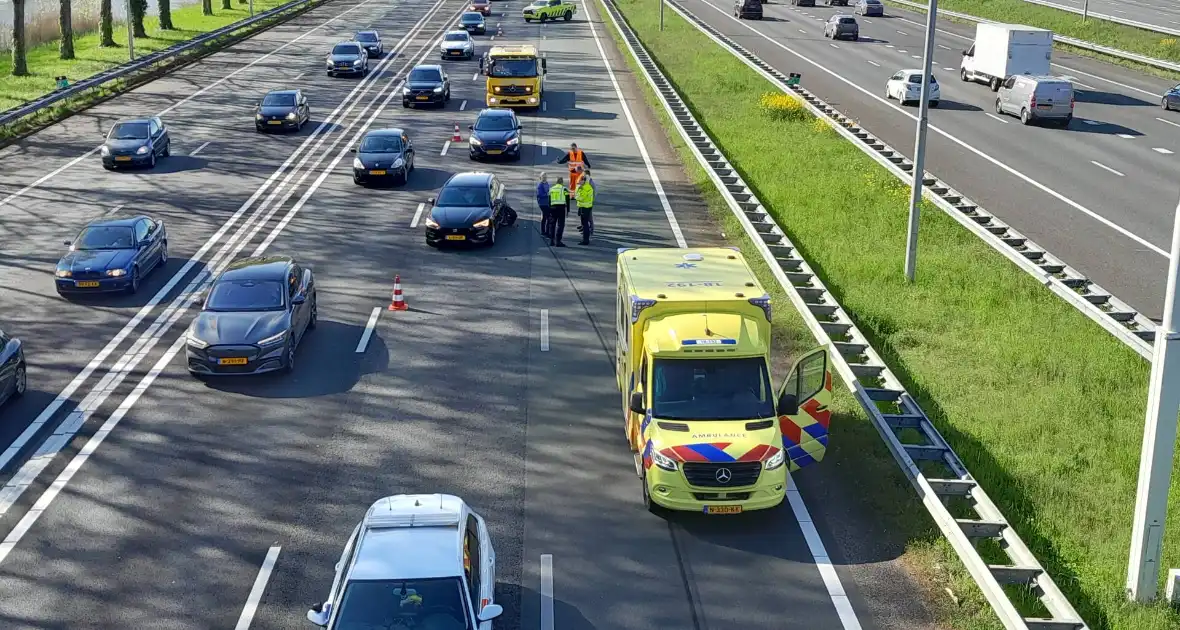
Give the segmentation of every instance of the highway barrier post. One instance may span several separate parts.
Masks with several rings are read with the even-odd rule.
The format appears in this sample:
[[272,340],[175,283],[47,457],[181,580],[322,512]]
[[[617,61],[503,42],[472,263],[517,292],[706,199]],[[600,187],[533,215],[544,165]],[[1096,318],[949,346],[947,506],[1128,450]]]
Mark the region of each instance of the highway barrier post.
[[912,173],[912,186],[908,219],[905,264],[905,273],[908,281],[913,282],[915,278],[920,205],[922,198],[922,187],[925,179],[924,162],[928,123],[929,98],[932,82],[932,62],[937,14],[937,0],[931,0],[929,6],[923,56],[919,111],[915,144],[915,154]]

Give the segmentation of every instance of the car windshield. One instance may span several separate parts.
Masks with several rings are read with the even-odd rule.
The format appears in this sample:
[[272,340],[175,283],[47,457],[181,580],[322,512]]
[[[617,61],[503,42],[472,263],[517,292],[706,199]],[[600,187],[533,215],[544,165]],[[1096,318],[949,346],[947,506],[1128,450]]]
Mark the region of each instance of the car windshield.
[[280,310],[284,307],[283,297],[285,290],[283,283],[273,280],[259,280],[244,279],[240,280],[223,280],[215,283],[210,291],[205,306],[206,311],[257,311]]
[[410,82],[441,82],[442,79],[440,71],[436,70],[420,69],[415,69],[410,72],[409,79]]
[[334,47],[332,53],[334,55],[360,55],[360,50],[358,46],[349,44],[339,44]]
[[100,250],[129,249],[133,248],[135,243],[133,229],[128,226],[96,226],[86,228],[76,239],[73,246],[75,250]]
[[483,21],[482,15],[477,13],[465,13],[461,18],[461,22],[466,23],[478,23]]
[[469,40],[469,37],[464,33],[449,33],[445,35],[445,41],[460,42]]
[[110,138],[118,140],[141,139],[146,139],[150,137],[149,123],[118,123],[111,131]]
[[475,130],[480,131],[506,131],[514,129],[517,125],[511,116],[497,115],[495,116],[480,116],[475,125]]
[[664,419],[695,420],[743,420],[772,417],[775,413],[769,377],[765,361],[760,358],[740,358],[736,359],[656,359],[653,366],[652,411],[653,417]]
[[490,207],[489,192],[487,186],[480,186],[446,186],[440,193],[436,205],[442,207],[453,206],[476,207]]
[[365,137],[360,146],[360,152],[369,153],[395,153],[401,151],[401,144],[400,137],[395,135],[386,135],[373,135]]
[[417,580],[379,580],[351,581],[345,588],[335,620],[334,630],[359,630],[420,628],[434,630],[468,630],[470,626],[470,615],[461,582],[457,577]]
[[378,41],[376,34],[372,33],[367,33],[363,32],[357,34],[355,38],[357,41],[364,42],[374,42]]
[[262,103],[263,107],[290,107],[295,105],[295,98],[294,94],[267,94]]
[[525,78],[538,76],[537,59],[508,59],[498,58],[495,62],[490,72],[490,76],[497,77],[514,77]]

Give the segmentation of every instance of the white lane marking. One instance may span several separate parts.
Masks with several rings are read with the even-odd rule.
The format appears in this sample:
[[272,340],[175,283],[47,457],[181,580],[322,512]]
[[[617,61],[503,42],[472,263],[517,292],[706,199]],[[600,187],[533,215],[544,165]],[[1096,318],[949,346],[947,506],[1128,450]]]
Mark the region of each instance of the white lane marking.
[[863,20],[863,21],[869,24],[873,24],[874,22],[870,20],[866,19]]
[[[259,63],[307,36],[350,13],[374,1],[366,0],[359,4],[335,16],[266,54],[197,91],[156,114],[162,116],[187,103],[216,86]],[[0,200],[0,207],[55,177],[100,150],[102,145],[98,145],[92,149],[36,180],[32,183]]]
[[948,72],[952,72],[956,71],[956,69],[951,67],[944,67],[943,70]]
[[110,216],[115,214],[119,212],[126,204],[118,204],[106,212],[103,216]]
[[862,630],[855,611],[826,550],[825,546],[792,477],[788,474],[788,487],[787,494],[789,503],[807,543],[809,550],[818,569],[829,596],[833,603],[843,628],[847,630]]
[[1004,119],[997,115],[990,113],[986,113],[985,111],[985,114],[993,119],[1005,124],[1009,124],[1009,121]]
[[[1029,184],[1151,251],[1166,258],[1170,257],[1168,252],[1098,213],[1088,208],[975,147],[932,123],[928,128],[997,167]],[[915,121],[916,116],[797,51],[733,17],[729,12],[706,2],[709,7],[774,45],[796,56],[854,89]]]
[[541,630],[554,630],[554,607],[553,558],[551,554],[541,554],[540,581],[540,624]]
[[547,112],[547,103],[548,102],[544,101],[542,103],[542,110],[543,112]]
[[838,50],[839,46],[838,45],[834,43],[830,43],[829,45],[834,48],[837,48]]
[[541,309],[541,352],[548,352],[550,349],[549,309]]
[[474,81],[478,80],[479,76],[479,73],[477,72],[473,74],[472,80]]
[[912,58],[917,59],[921,59],[921,56],[917,55],[911,55]]
[[1092,160],[1091,159],[1091,163],[1117,176],[1122,177],[1124,176],[1124,174],[1116,170],[1096,161]]
[[461,103],[459,110],[463,112],[466,108],[468,101],[464,99]]
[[295,76],[293,80],[297,81],[301,79],[305,76],[306,73],[300,73],[299,75]]
[[898,49],[898,52],[902,54],[908,54],[908,52],[906,50]]
[[190,152],[189,156],[194,156],[196,155],[210,144],[211,144],[211,141],[207,141],[199,146],[197,148]]
[[235,630],[248,630],[255,615],[281,549],[281,546],[271,546],[263,562],[238,621]]
[[[674,214],[648,151],[610,63],[600,40],[593,20],[588,19],[587,23],[590,27],[592,35],[615,92],[629,125],[631,131],[647,169],[648,173],[679,248],[686,248],[687,244],[679,224]],[[588,3],[584,6],[592,7],[595,3]],[[597,7],[593,12],[597,13]]]
[[905,35],[909,35],[905,32],[900,30],[896,30],[897,33],[900,34]]
[[1177,127],[1180,127],[1180,123],[1178,123],[1161,118],[1156,117],[1156,120],[1164,123],[1170,125]]
[[541,147],[541,156],[545,156],[547,152],[547,141],[543,141]]
[[381,311],[381,307],[374,307],[366,324],[366,326],[355,350],[355,353],[364,353],[372,336]]
[[866,62],[877,67],[880,67],[880,64],[874,61],[870,60],[866,60]]
[[410,227],[415,228],[417,227],[425,207],[425,203],[418,203],[417,209],[412,220]]
[[888,44],[885,46],[888,48],[894,48],[894,45]]
[[804,29],[796,29],[801,33],[807,34],[805,33],[808,32],[804,30]]
[[1098,89],[1093,86],[1089,85],[1073,79],[1072,83],[1083,88],[1085,88],[1091,90],[1096,90]]
[[1168,155],[1173,154],[1173,152],[1165,148],[1156,147],[1152,150],[1163,155]]
[[1103,124],[1101,122],[1087,119],[1081,119],[1084,124],[1095,126]]
[[451,145],[452,140],[447,140],[444,144],[442,149],[440,153],[440,156],[445,156],[447,153]]
[[1128,139],[1132,139],[1136,136],[1129,134],[1118,133],[1120,134],[1116,134],[1119,138]]
[[951,48],[947,46],[940,44],[936,44],[937,47],[946,50],[951,50]]

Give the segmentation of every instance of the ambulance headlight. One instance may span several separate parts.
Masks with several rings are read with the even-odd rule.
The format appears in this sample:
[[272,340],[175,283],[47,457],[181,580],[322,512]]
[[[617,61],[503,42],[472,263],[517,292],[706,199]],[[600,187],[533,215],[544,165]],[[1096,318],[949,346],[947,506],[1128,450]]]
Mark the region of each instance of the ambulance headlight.
[[783,466],[785,459],[785,450],[780,450],[764,462],[764,470],[773,470]]
[[664,470],[673,472],[677,470],[677,462],[666,456],[653,450],[651,454],[655,465]]

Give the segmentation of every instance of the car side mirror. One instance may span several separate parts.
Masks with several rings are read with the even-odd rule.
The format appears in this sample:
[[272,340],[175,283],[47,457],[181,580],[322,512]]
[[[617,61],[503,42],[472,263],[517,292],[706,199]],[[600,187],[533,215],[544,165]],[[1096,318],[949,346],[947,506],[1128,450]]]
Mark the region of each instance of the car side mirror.
[[547,59],[542,57],[541,62],[542,68],[543,70],[547,70]]
[[799,409],[798,401],[795,394],[791,393],[784,393],[779,399],[777,407],[778,415],[793,415],[798,413]]
[[331,604],[315,604],[307,613],[307,619],[314,624],[321,627],[326,627],[330,618],[331,612]]
[[963,50],[961,54],[963,55],[961,56],[969,56],[969,54],[967,50]]
[[69,240],[63,241],[63,244],[70,247],[71,247],[72,250],[73,245],[72,241]]
[[291,301],[293,306],[303,305],[307,300],[306,294],[300,293],[294,296]]
[[474,126],[472,125],[468,125],[468,129],[470,130],[474,130]]
[[638,414],[642,414],[646,412],[643,401],[643,394],[639,392],[635,392],[630,395],[629,408],[630,411]]
[[427,200],[427,204],[428,203],[432,205],[435,204],[436,200],[436,198],[434,197],[432,197]]
[[349,151],[351,153],[357,153],[357,148],[353,147],[355,148],[350,148]]
[[519,124],[514,128],[518,131],[522,130],[523,126]]
[[480,622],[484,622],[492,620],[498,617],[502,614],[503,610],[502,606],[495,604],[489,604],[481,610],[478,618]]

